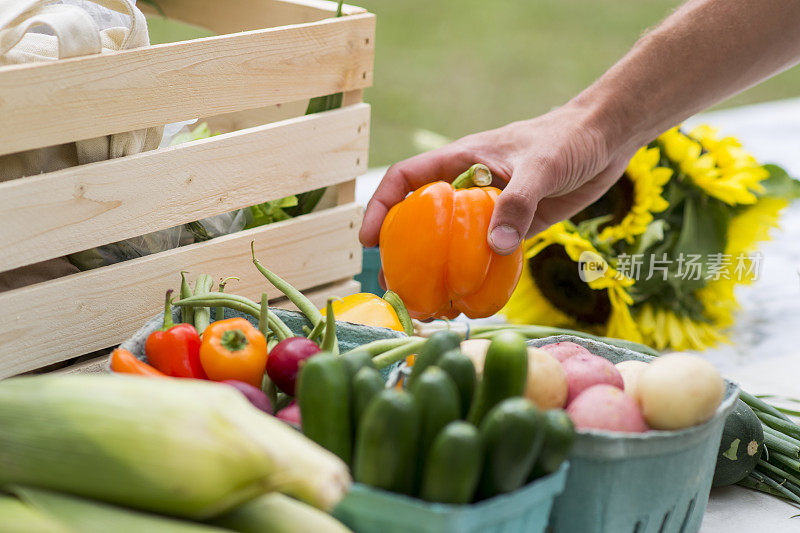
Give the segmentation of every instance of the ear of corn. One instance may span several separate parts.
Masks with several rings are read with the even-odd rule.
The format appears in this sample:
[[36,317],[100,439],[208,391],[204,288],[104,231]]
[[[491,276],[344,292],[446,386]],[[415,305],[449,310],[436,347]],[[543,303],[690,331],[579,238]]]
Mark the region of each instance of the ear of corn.
[[14,497],[0,494],[0,531],[7,533],[73,533],[70,531],[51,518],[25,503]]
[[228,530],[206,525],[135,511],[112,505],[49,491],[15,486],[12,491],[33,508],[42,513],[51,517],[65,528],[58,531],[82,533],[224,533]]
[[318,533],[350,533],[349,529],[329,515],[320,511],[315,508],[279,493],[269,493],[252,500],[221,516],[214,519],[211,523],[241,533],[305,533],[311,531]]
[[276,419],[254,409],[244,397],[231,387],[197,380],[160,380],[118,375],[47,375],[15,378],[0,382],[0,485],[19,484],[60,491],[140,509],[193,518],[211,518],[267,491],[282,491],[323,509],[331,508],[343,497],[351,480],[344,462]]

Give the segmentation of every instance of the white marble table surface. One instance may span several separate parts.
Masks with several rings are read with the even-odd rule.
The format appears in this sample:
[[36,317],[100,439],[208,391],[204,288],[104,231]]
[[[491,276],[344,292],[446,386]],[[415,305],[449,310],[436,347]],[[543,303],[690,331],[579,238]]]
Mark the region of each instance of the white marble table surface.
[[[738,294],[741,308],[732,337],[732,343],[699,354],[715,364],[725,375],[753,394],[769,393],[800,397],[800,233],[800,200],[784,212],[781,229],[773,232],[773,240],[761,246],[763,257],[760,279],[752,285],[740,288]],[[792,176],[800,176],[800,98],[707,113],[693,118],[687,124],[706,122],[720,128],[723,133],[735,135],[760,161],[781,164]],[[721,533],[762,531],[771,533],[800,532],[800,513],[799,508],[767,495],[736,486],[712,490],[701,533]],[[357,181],[357,200],[365,206],[386,169],[375,169]]]

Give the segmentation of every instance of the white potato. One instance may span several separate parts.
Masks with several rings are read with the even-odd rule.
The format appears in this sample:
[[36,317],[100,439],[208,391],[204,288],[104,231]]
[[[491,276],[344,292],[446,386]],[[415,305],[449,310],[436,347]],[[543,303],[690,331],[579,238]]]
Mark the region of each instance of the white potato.
[[638,393],[638,382],[642,371],[648,367],[648,363],[642,361],[632,360],[628,360],[616,364],[615,366],[622,376],[623,380],[625,393],[639,402]]
[[679,353],[662,356],[654,360],[640,373],[637,390],[644,417],[649,426],[655,429],[674,430],[698,425],[710,419],[723,399],[725,390],[724,380],[712,364],[696,356]]

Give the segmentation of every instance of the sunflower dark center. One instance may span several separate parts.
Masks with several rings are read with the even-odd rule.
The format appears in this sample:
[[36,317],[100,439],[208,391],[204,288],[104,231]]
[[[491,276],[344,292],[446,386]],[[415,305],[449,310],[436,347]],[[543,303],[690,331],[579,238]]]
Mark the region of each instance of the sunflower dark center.
[[611,220],[600,226],[600,229],[609,226],[619,224],[632,208],[634,203],[634,187],[632,182],[628,177],[626,173],[599,199],[574,216],[570,219],[576,224],[586,220],[609,215],[614,215]]
[[579,278],[578,266],[567,254],[563,247],[551,244],[529,260],[527,266],[539,290],[548,301],[559,310],[583,323],[593,325],[606,323],[611,311],[611,305],[605,290],[593,290]]

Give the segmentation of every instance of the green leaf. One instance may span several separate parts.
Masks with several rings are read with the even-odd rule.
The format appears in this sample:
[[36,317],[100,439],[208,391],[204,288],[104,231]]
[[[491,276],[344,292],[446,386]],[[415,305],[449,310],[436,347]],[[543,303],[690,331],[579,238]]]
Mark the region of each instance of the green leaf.
[[218,135],[220,134],[212,132],[207,122],[204,122],[199,124],[193,129],[187,132],[183,132],[176,134],[170,142],[170,146],[172,146],[184,143],[207,138]]
[[154,0],[139,0],[144,4],[146,4],[152,6],[162,17],[166,18],[166,14],[158,2]]
[[776,165],[768,164],[763,166],[770,173],[770,177],[760,183],[766,188],[766,192],[761,196],[772,197],[777,197],[791,199],[795,199],[800,198],[800,181],[793,178],[782,168]]

